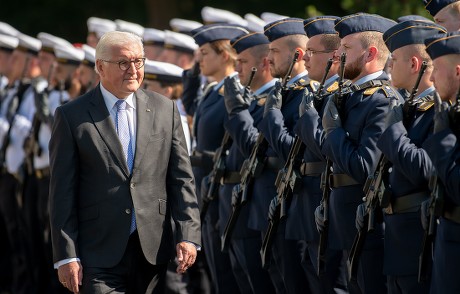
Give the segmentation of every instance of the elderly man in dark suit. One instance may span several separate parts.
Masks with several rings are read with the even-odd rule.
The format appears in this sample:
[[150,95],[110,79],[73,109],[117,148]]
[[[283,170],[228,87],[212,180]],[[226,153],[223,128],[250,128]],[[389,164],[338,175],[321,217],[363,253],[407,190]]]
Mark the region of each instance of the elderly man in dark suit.
[[101,82],[95,89],[56,110],[50,146],[51,183],[50,188],[50,212],[54,259],[61,284],[75,293],[162,293],[167,264],[174,253],[174,243],[179,264],[177,271],[183,272],[194,263],[200,242],[200,224],[194,182],[178,110],[174,102],[156,93],[139,90],[144,74],[143,66],[145,61],[141,38],[131,33],[109,32],[102,37],[96,49],[96,68]]

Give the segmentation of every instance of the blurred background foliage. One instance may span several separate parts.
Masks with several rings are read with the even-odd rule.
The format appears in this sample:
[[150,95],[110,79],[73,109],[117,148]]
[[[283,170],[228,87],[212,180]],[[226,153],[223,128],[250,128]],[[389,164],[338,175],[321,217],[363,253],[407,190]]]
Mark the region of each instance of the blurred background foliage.
[[202,7],[207,6],[229,10],[243,16],[247,13],[252,13],[258,16],[263,12],[272,12],[293,17],[306,18],[317,15],[333,15],[342,16],[358,12],[376,13],[394,19],[402,15],[417,14],[430,18],[424,7],[422,0],[310,0],[306,1],[290,0],[243,0],[151,0],[80,0],[76,1],[62,0],[1,0],[0,21],[7,22],[22,32],[34,36],[43,31],[65,38],[72,42],[85,42],[87,30],[86,21],[89,17],[94,16],[111,19],[121,19],[141,24],[145,27],[152,27],[160,29],[169,29],[169,20],[174,17],[184,18],[202,22],[200,11]]

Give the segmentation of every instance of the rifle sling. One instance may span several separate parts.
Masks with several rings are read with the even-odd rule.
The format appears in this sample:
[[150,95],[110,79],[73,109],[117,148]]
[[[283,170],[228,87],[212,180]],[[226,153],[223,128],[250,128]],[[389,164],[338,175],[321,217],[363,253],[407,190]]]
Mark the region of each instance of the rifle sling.
[[331,188],[338,188],[346,186],[358,185],[361,184],[348,175],[346,174],[331,174],[329,179]]
[[303,176],[318,176],[322,174],[326,168],[326,163],[324,162],[302,162],[301,166],[300,167],[300,174]]
[[386,209],[385,207],[383,211],[387,214],[393,214],[406,213],[415,212],[419,211],[422,203],[430,198],[430,191],[419,192],[410,194],[400,197],[394,198]]

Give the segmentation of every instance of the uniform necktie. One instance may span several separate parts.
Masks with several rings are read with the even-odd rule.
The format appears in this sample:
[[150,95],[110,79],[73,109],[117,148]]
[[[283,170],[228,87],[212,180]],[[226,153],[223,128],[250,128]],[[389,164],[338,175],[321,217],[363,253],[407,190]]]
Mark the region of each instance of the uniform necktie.
[[[134,157],[132,147],[132,143],[129,126],[127,113],[126,110],[126,100],[119,99],[115,104],[117,108],[116,117],[116,130],[124,152],[126,162],[130,173],[132,172],[133,163],[134,161]],[[136,223],[134,209],[132,211],[131,225],[130,228],[130,234],[136,229]]]

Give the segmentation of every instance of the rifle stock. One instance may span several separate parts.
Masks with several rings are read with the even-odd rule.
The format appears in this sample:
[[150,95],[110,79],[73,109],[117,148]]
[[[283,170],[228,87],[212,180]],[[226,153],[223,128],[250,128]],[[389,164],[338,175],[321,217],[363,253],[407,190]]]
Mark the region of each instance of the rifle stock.
[[228,132],[225,132],[224,136],[222,140],[221,145],[215,154],[213,159],[214,163],[213,168],[210,174],[210,186],[208,190],[207,195],[202,199],[203,203],[200,215],[201,215],[201,219],[204,219],[210,204],[215,198],[218,193],[219,186],[222,179],[225,173],[225,159],[228,154],[228,150],[230,147],[233,141]]
[[419,258],[418,281],[421,282],[429,280],[431,275],[432,255],[436,233],[436,219],[442,215],[444,202],[444,190],[442,185],[438,178],[436,173],[430,178],[431,198],[429,208],[429,220],[428,227],[425,231],[424,237],[422,243],[422,249]]
[[365,198],[364,196],[365,205],[364,226],[357,232],[348,257],[348,268],[350,283],[357,283],[357,273],[359,261],[367,234],[373,232],[374,228],[375,220],[374,218],[376,209],[380,206],[380,202],[383,198],[383,194],[385,189],[383,180],[387,163],[386,157],[382,154],[380,158],[374,174],[370,175],[366,181],[364,188]]
[[261,173],[264,167],[264,160],[266,151],[268,147],[268,143],[262,133],[260,133],[252,150],[249,158],[245,160],[240,171],[241,180],[236,192],[235,190],[237,201],[232,206],[232,211],[225,228],[223,235],[221,236],[222,250],[223,251],[227,249],[236,224],[242,208],[250,201],[250,195],[248,191],[251,189],[253,180],[256,177]]
[[297,156],[305,151],[305,146],[297,135],[296,136],[284,167],[279,171],[274,185],[277,187],[277,196],[278,201],[273,217],[269,220],[268,229],[263,239],[260,252],[262,261],[262,267],[267,268],[270,261],[270,253],[272,244],[280,222],[287,217],[287,211],[289,208],[293,193],[297,191],[301,184],[300,182],[301,178],[299,171],[301,163],[301,159]]

